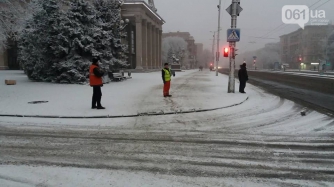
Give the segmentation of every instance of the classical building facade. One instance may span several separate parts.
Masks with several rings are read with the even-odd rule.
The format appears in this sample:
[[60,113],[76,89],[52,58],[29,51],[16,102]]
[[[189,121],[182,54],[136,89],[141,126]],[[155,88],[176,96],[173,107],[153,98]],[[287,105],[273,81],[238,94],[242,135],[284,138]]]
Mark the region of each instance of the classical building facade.
[[153,0],[147,2],[140,0],[125,0],[122,9],[121,13],[123,19],[129,19],[130,21],[126,29],[127,33],[127,37],[124,42],[129,45],[129,49],[128,60],[130,64],[130,69],[157,69],[162,68],[161,52],[162,40],[162,26],[165,22],[158,14],[154,4]]
[[[310,25],[305,27],[304,29],[299,29],[295,31],[285,35],[280,36],[280,45],[281,63],[289,64],[290,68],[294,68],[309,69],[318,68],[318,63],[325,60],[326,52],[329,57],[333,56],[330,51],[326,51],[325,42],[326,40],[330,41],[329,34],[334,31],[334,25],[314,26]],[[333,69],[333,62],[328,62],[328,69]],[[333,61],[331,58],[328,60]]]

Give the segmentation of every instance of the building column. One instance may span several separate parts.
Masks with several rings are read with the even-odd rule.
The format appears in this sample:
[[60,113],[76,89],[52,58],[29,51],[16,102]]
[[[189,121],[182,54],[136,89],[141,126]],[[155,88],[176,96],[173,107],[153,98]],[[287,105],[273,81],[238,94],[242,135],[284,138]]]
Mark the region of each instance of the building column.
[[162,30],[159,29],[158,32],[158,68],[162,69]]
[[150,69],[152,66],[152,28],[151,30],[152,24],[148,22],[147,25],[147,69]]
[[157,28],[155,28],[156,38],[156,69],[160,68],[159,67],[159,29]]
[[143,69],[142,62],[143,61],[142,56],[142,19],[140,15],[138,15],[135,17],[136,27],[136,51],[135,49],[136,55],[136,69]]
[[152,29],[151,27],[152,33],[152,37],[151,35],[152,41],[152,65],[151,69],[155,69],[156,67],[155,68],[156,61],[155,57],[156,53],[155,55],[156,47],[156,42],[155,44],[156,40],[155,26],[156,25],[152,24]]
[[148,61],[147,48],[147,21],[145,20],[143,20],[142,25],[142,63],[143,61],[142,65],[144,69],[147,69],[148,65]]

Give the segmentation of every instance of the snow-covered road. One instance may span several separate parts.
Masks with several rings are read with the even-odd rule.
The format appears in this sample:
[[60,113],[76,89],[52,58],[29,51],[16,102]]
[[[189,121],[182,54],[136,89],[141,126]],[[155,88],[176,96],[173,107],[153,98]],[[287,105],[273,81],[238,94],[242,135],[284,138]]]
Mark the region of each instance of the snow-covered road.
[[[1,129],[0,134],[0,183],[6,186],[153,186],[297,186],[334,186],[334,118],[306,109],[289,101],[266,93],[262,90],[247,84],[247,95],[235,94],[226,94],[227,86],[227,76],[223,75],[216,77],[208,71],[200,72],[193,71],[175,79],[172,93],[175,97],[168,99],[161,98],[161,84],[154,85],[134,99],[142,111],[172,110],[213,107],[225,105],[250,97],[247,101],[240,105],[210,112],[156,116],[144,116],[133,118],[105,119],[44,119],[22,118],[0,118]],[[302,110],[308,111],[306,116],[299,115]],[[150,97],[144,96],[150,91]]]

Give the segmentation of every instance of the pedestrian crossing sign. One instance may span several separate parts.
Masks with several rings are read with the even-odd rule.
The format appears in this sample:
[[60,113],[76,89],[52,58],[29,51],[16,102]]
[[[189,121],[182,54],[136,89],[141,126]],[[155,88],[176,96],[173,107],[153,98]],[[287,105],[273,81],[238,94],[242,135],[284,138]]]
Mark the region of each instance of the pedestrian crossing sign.
[[227,42],[236,42],[240,41],[240,29],[228,29],[227,32]]

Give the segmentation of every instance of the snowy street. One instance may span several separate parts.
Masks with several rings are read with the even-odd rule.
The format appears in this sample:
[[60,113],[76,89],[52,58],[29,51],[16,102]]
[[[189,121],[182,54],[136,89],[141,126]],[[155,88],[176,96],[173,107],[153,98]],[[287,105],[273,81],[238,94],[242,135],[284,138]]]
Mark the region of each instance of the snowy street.
[[[75,119],[0,117],[0,184],[7,187],[28,186],[157,186],[319,186],[334,186],[334,149],[334,119],[325,115],[305,108],[292,102],[267,93],[257,87],[247,84],[246,90],[247,94],[227,94],[227,76],[223,75],[216,77],[214,73],[207,70],[200,72],[194,70],[180,73],[172,80],[171,98],[162,98],[162,82],[160,72],[144,74],[133,74],[133,79],[122,82],[105,85],[102,89],[103,94],[102,103],[108,109],[104,111],[90,110],[90,102],[92,91],[90,87],[85,85],[55,85],[31,82],[19,72],[12,74],[8,72],[0,73],[1,81],[6,77],[15,76],[19,83],[11,87],[0,85],[0,114],[79,116],[126,115],[145,113],[174,112],[222,108],[206,112],[198,112],[152,116],[129,117],[125,118]],[[37,100],[45,100],[50,102],[44,104],[32,105],[26,103]],[[306,111],[307,116],[301,116],[300,111]]]

